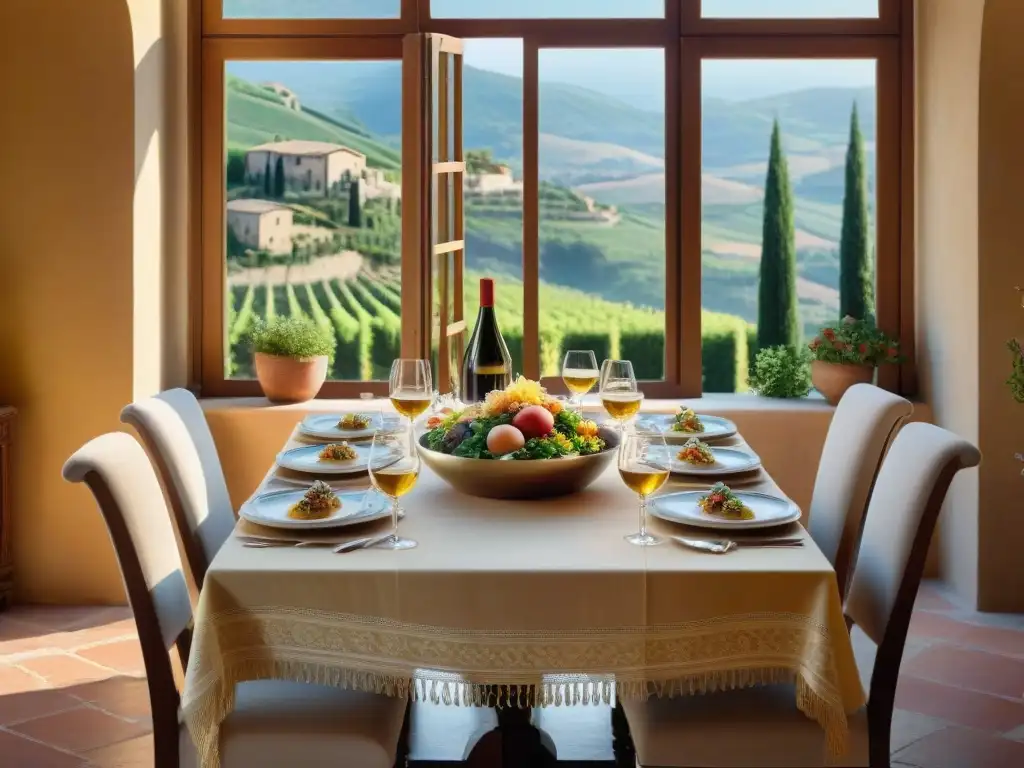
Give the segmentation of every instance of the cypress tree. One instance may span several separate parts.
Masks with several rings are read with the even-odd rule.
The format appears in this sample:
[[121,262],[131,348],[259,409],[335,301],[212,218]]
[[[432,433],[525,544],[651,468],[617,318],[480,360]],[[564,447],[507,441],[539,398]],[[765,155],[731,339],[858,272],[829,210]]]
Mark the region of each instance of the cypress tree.
[[271,165],[269,152],[267,158],[263,182],[264,184],[264,192],[266,197],[270,197],[272,190]]
[[850,316],[860,319],[870,319],[874,313],[874,292],[865,149],[859,122],[858,108],[855,102],[852,110],[849,146],[846,158],[843,217],[840,247],[840,316]]
[[285,191],[285,181],[283,157],[279,155],[276,161],[274,183],[274,196],[279,199],[283,199]]
[[759,291],[757,341],[759,349],[777,345],[798,346],[801,339],[796,282],[796,259],[794,209],[787,162],[783,152],[780,127],[777,119],[773,126],[770,155],[765,188],[763,232]]
[[348,223],[351,228],[362,228],[362,202],[360,198],[360,183],[357,178],[350,183],[349,190],[349,208]]

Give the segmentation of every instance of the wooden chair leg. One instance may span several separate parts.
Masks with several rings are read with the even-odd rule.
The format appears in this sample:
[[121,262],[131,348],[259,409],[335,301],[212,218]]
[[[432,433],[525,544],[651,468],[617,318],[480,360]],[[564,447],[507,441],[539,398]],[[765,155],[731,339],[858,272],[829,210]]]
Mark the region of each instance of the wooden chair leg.
[[624,710],[620,703],[616,702],[611,714],[611,719],[613,743],[613,751],[616,767],[621,768],[636,768],[636,755]]
[[410,734],[412,710],[412,698],[410,694],[407,704],[404,720],[396,750],[394,768],[407,768],[410,748]]

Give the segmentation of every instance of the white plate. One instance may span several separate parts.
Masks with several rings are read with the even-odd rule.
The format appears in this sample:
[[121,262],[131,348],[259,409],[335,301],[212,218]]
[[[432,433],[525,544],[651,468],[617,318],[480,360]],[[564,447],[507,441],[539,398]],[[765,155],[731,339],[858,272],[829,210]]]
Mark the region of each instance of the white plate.
[[306,490],[284,490],[263,493],[255,497],[242,506],[238,513],[240,517],[252,523],[272,528],[291,529],[316,529],[340,527],[360,524],[384,518],[390,515],[390,507],[386,499],[372,490],[336,491],[343,504],[328,517],[316,520],[301,520],[288,517],[288,510],[304,496]]
[[673,449],[672,461],[670,469],[673,474],[698,475],[712,477],[726,476],[753,471],[761,467],[761,461],[757,455],[741,449],[716,447],[711,446],[711,451],[715,459],[715,463],[707,465],[695,465],[676,458],[677,451]]
[[344,430],[338,427],[338,423],[344,414],[315,414],[307,416],[299,425],[299,431],[306,436],[335,442],[372,437],[375,431],[380,428],[381,417],[379,413],[355,411],[355,413],[370,419],[369,427],[359,430]]
[[704,431],[691,433],[671,431],[671,427],[675,422],[675,414],[655,414],[643,416],[636,421],[636,430],[641,433],[652,432],[661,432],[668,443],[684,443],[693,436],[705,442],[724,439],[736,435],[737,431],[736,425],[730,420],[720,417],[698,414],[699,418],[705,427]]
[[667,521],[696,527],[734,530],[767,528],[790,524],[800,519],[800,510],[788,499],[755,492],[733,491],[754,513],[755,517],[751,520],[730,520],[706,515],[697,504],[699,497],[706,495],[707,491],[685,491],[653,497],[649,512],[654,516]]
[[299,472],[327,475],[339,475],[359,473],[367,470],[369,461],[370,445],[349,444],[357,454],[355,459],[344,461],[320,461],[319,454],[325,445],[312,445],[296,447],[278,454],[276,461],[280,467]]

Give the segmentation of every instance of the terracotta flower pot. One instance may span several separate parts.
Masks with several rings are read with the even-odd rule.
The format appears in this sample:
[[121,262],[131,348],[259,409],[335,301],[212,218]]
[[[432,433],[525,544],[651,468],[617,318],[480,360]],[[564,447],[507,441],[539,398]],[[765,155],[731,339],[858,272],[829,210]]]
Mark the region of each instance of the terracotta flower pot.
[[857,383],[872,383],[874,374],[874,367],[870,365],[864,365],[831,363],[815,360],[811,367],[811,376],[813,385],[825,398],[831,405],[836,405],[848,389]]
[[266,354],[257,352],[255,356],[255,366],[257,377],[265,395],[271,402],[282,403],[307,401],[315,397],[326,379],[328,363],[328,359],[326,355],[302,359]]

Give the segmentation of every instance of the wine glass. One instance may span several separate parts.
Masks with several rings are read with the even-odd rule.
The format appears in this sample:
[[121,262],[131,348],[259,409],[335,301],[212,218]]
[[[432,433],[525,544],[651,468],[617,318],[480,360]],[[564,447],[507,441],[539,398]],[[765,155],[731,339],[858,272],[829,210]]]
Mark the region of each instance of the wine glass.
[[392,365],[389,383],[390,400],[396,411],[409,419],[410,423],[429,408],[434,399],[430,365],[428,360],[420,359],[396,359]]
[[618,467],[620,475],[626,485],[639,495],[639,532],[624,537],[629,543],[640,546],[651,546],[663,543],[664,539],[647,532],[647,498],[662,487],[668,478],[671,461],[671,455],[664,438],[660,433],[644,434],[633,432],[624,436],[620,445],[618,457]]
[[639,412],[644,397],[638,386],[631,362],[626,360],[605,360],[602,364],[599,379],[599,391],[602,405],[610,417],[618,422],[620,435],[624,433],[624,425]]
[[587,393],[597,384],[599,377],[599,372],[594,352],[590,350],[568,350],[565,356],[562,367],[562,378],[571,395],[569,401],[571,407],[582,414],[582,398]]
[[420,471],[420,461],[418,453],[412,442],[412,428],[411,423],[408,428],[404,427],[392,431],[380,430],[374,434],[369,457],[369,475],[375,489],[389,498],[391,505],[392,531],[390,535],[375,546],[379,548],[398,550],[411,549],[418,545],[416,541],[402,538],[398,535],[399,515],[399,498],[409,492],[415,485]]

